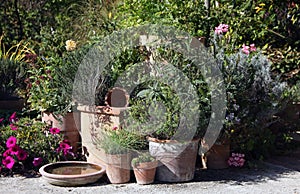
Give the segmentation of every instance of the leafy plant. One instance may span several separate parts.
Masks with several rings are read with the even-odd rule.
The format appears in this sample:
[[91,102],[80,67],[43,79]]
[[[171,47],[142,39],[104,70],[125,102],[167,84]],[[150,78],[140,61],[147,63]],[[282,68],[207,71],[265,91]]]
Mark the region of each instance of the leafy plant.
[[102,148],[105,152],[107,154],[123,154],[128,152],[131,150],[141,149],[145,147],[146,145],[145,137],[136,132],[121,128],[115,127],[112,129],[108,129],[104,131],[103,130],[103,134],[102,138],[97,140],[97,145]]
[[142,153],[138,155],[138,157],[133,158],[131,162],[132,166],[135,167],[139,165],[140,163],[151,162],[155,161],[156,159],[148,153]]
[[25,117],[19,119],[16,113],[13,113],[9,118],[6,125],[3,124],[3,118],[1,119],[0,146],[1,160],[2,158],[1,174],[22,173],[32,170],[37,171],[41,165],[57,161],[64,160],[70,157],[74,159],[75,155],[71,152],[71,148],[69,144],[62,136],[59,129],[50,127],[44,123]]

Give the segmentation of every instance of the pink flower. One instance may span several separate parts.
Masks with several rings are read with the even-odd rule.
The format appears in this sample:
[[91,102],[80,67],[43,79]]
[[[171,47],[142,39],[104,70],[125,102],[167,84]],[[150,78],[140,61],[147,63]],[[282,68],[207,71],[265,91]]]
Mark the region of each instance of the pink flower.
[[28,155],[28,154],[25,150],[19,149],[17,156],[18,160],[22,161],[26,159]]
[[21,150],[19,146],[15,145],[14,147],[9,148],[11,155],[18,155],[19,151]]
[[11,169],[13,168],[15,162],[13,158],[10,156],[5,157],[2,161],[2,163],[6,168]]
[[2,155],[4,157],[10,156],[14,154],[11,153],[11,149],[9,149],[5,151]]
[[61,152],[62,151],[64,155],[67,155],[70,151],[72,148],[69,144],[62,142],[61,142],[59,146],[59,149],[58,147],[56,151],[59,152]]
[[52,134],[56,134],[60,133],[60,129],[56,128],[50,128],[50,133]]
[[117,130],[118,128],[119,127],[115,126],[111,129],[113,130]]
[[0,118],[0,124],[4,119],[5,118]]
[[44,160],[40,157],[36,158],[34,158],[32,164],[33,162],[33,164],[35,167],[40,165],[43,161]]
[[244,165],[245,161],[244,156],[245,156],[244,154],[236,153],[232,153],[231,157],[228,160],[228,164],[229,166],[242,167]]
[[17,130],[19,128],[13,124],[10,124],[11,131],[12,130]]
[[250,50],[251,52],[256,51],[256,49],[255,44],[250,44]]
[[15,146],[16,146],[17,139],[15,138],[17,137],[11,136],[7,139],[6,144],[7,148],[11,148]]
[[216,34],[220,34],[228,32],[228,30],[229,26],[226,24],[219,24],[219,26],[215,27],[215,32]]
[[244,54],[249,54],[250,53],[249,48],[249,46],[246,46],[244,43],[242,46],[242,52],[246,53]]
[[18,121],[18,119],[16,115],[16,112],[14,112],[9,118],[9,122],[14,123]]

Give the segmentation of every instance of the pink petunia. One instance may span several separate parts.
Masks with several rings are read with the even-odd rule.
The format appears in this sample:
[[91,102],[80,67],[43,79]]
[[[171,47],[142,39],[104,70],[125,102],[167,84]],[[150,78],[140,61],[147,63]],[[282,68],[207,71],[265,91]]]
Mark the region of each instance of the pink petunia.
[[256,51],[256,49],[255,44],[250,44],[250,50],[251,52]]
[[118,128],[119,127],[115,126],[111,129],[113,130],[117,130]]
[[220,28],[218,27],[220,26],[216,27],[215,28],[215,34],[219,34],[217,35],[222,34],[222,29]]
[[59,146],[59,149],[58,147],[56,151],[59,152],[61,152],[62,151],[64,155],[67,155],[70,151],[72,148],[69,144],[62,142],[61,142]]
[[4,119],[5,118],[0,118],[0,124]]
[[56,134],[60,133],[60,129],[56,128],[50,128],[50,130],[49,130],[51,134]]
[[17,137],[11,136],[7,139],[6,144],[7,148],[11,148],[15,146],[16,146],[17,139],[15,138]]
[[6,168],[11,169],[12,169],[15,163],[14,159],[12,158],[14,157],[9,156],[5,157],[2,161],[2,163]]
[[14,112],[9,118],[9,122],[14,123],[18,121],[18,119],[16,115],[16,112]]
[[28,155],[28,154],[25,150],[21,149],[18,151],[17,157],[19,161],[20,160],[21,161],[26,160],[26,159]]
[[15,145],[14,147],[9,148],[11,155],[18,155],[19,151],[21,150],[19,146]]
[[2,155],[4,157],[10,156],[14,154],[11,153],[11,149],[9,149],[5,151]]
[[249,46],[246,46],[244,43],[242,46],[242,52],[246,54],[249,54],[250,53],[249,48]]
[[11,131],[12,130],[17,130],[19,128],[13,124],[10,124]]
[[32,163],[34,163],[32,164],[36,167],[40,165],[41,165],[41,164],[43,161],[44,160],[40,157],[36,157],[38,158],[34,158]]

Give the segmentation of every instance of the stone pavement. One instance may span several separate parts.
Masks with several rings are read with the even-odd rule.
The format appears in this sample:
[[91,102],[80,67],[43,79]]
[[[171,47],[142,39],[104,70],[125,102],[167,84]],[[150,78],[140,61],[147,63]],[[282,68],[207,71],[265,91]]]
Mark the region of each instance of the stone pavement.
[[132,179],[132,183],[115,185],[109,184],[108,185],[106,177],[101,178],[98,182],[90,185],[79,187],[62,187],[50,185],[41,178],[27,178],[23,177],[7,178],[0,178],[0,193],[7,194],[15,193],[34,194],[47,194],[76,193],[80,194],[111,193],[117,194],[118,193],[167,193],[186,193],[190,194],[197,193],[256,193],[283,193],[300,194],[300,172],[298,168],[300,166],[299,162],[297,168],[292,167],[281,164],[276,164],[271,161],[265,163],[260,167],[255,170],[251,169],[237,169],[209,170],[197,169],[194,180],[186,183],[175,183],[169,184],[156,182],[156,183],[149,185],[137,185]]

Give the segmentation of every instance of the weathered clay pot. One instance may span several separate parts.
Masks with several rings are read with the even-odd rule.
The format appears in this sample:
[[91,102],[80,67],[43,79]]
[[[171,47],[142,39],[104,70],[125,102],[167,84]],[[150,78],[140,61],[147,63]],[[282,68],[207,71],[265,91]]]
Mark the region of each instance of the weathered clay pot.
[[59,128],[64,135],[64,138],[70,141],[72,147],[72,151],[75,152],[76,152],[78,148],[78,144],[80,140],[79,129],[77,128],[81,126],[77,125],[76,126],[75,120],[79,120],[78,117],[80,116],[78,112],[74,113],[72,112],[68,113],[64,116],[58,115],[60,116],[55,117],[52,113],[47,112],[43,112],[42,115],[42,121],[47,123],[51,125],[55,128]]
[[134,173],[136,180],[138,184],[149,184],[154,182],[156,170],[158,162],[156,161],[152,161],[154,162],[148,162],[140,163],[136,166],[133,166]]
[[153,156],[159,161],[158,166],[156,172],[156,180],[160,181],[169,182],[184,182],[192,180],[194,177],[195,168],[198,149],[199,140],[195,140],[188,142],[183,143],[175,141],[160,141],[149,137],[149,153]]
[[228,160],[230,156],[230,145],[228,144],[221,144],[215,143],[206,154],[207,166],[208,169],[223,169],[228,168]]
[[113,155],[107,154],[106,157],[107,162],[106,167],[106,172],[109,179],[112,184],[116,184],[125,183],[130,181],[130,169],[131,157],[130,153],[126,154],[119,154]]

